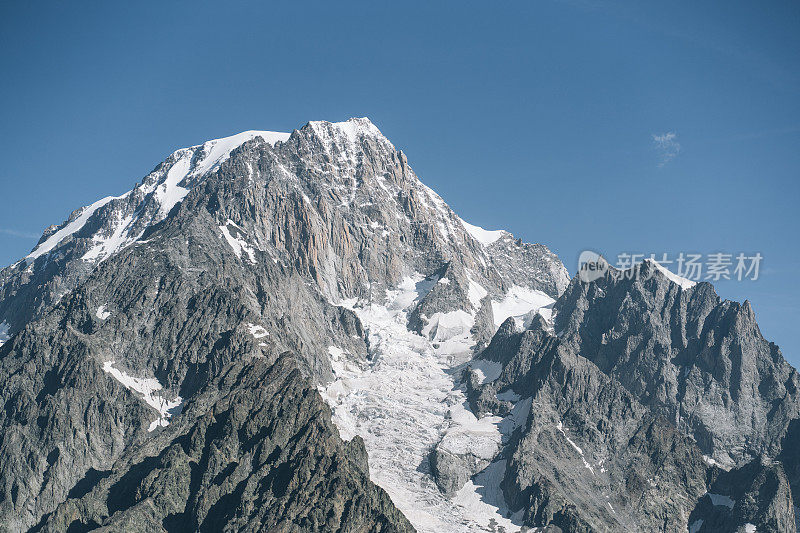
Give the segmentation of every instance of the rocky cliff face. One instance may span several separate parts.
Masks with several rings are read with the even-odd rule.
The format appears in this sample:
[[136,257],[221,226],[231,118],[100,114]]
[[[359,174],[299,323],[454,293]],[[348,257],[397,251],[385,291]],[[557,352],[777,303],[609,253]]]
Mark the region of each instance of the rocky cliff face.
[[[524,409],[524,418],[505,451],[508,462],[503,487],[511,509],[522,509],[524,522],[530,525],[553,524],[567,531],[682,531],[696,499],[704,493],[707,467],[695,443],[637,401],[624,387],[583,356],[573,353],[548,330],[545,321],[539,317],[525,332],[516,332],[509,320],[501,329],[482,356],[503,363],[499,378],[482,386],[481,395],[473,395],[476,410]],[[495,398],[509,399],[508,406],[497,406]]]
[[[316,406],[302,413],[331,444],[319,453],[341,467],[335,477],[307,478],[298,465],[280,466],[279,484],[297,478],[293,500],[274,504],[331,509],[330,520],[297,518],[298,509],[236,518],[225,514],[207,519],[193,501],[216,484],[204,481],[185,494],[156,497],[152,476],[172,476],[172,485],[187,472],[184,465],[206,460],[200,451],[186,447],[178,454],[175,440],[162,437],[182,420],[204,432],[200,417],[215,417],[208,390],[227,395],[232,405],[249,406],[250,398],[238,394],[238,384],[222,387],[220,377],[236,364],[246,376],[288,351],[298,371],[290,375],[299,388],[329,382],[333,376],[331,346],[343,351],[352,364],[368,364],[370,338],[355,312],[338,304],[346,299],[379,300],[405,277],[421,272],[431,275],[450,264],[467,287],[473,278],[500,295],[506,283],[491,266],[491,254],[437,195],[417,180],[405,159],[367,120],[355,120],[343,124],[311,123],[290,135],[253,132],[175,152],[129,193],[78,210],[62,225],[48,230],[30,256],[2,271],[2,317],[11,337],[1,348],[0,373],[4,379],[0,473],[2,523],[11,531],[34,526],[53,528],[121,524],[144,517],[168,531],[187,524],[220,524],[326,530],[334,523],[342,529],[406,530],[409,525],[365,475],[369,471],[357,439],[342,445],[325,411]],[[239,475],[257,482],[281,464],[276,459],[256,465],[238,440],[225,443],[233,462],[251,462]],[[549,267],[557,276],[538,273],[513,279],[531,290],[566,286],[566,270]],[[425,308],[430,314],[472,307],[457,299],[444,298]],[[232,492],[216,507],[228,513],[248,503],[242,493]],[[259,424],[285,424],[296,415],[275,408]],[[130,482],[130,497],[111,505],[108,497]],[[352,486],[335,498],[318,483]],[[561,265],[553,254],[543,250],[541,263]],[[290,453],[311,453],[310,440]],[[175,514],[195,521],[174,520]],[[287,444],[275,444],[279,454]]]
[[587,283],[576,277],[554,305],[552,323],[539,316],[525,331],[519,331],[511,320],[503,324],[480,357],[502,364],[498,379],[481,385],[469,382],[470,399],[476,412],[508,412],[523,404],[530,414],[504,452],[510,462],[502,484],[511,508],[523,511],[527,525],[553,524],[570,531],[733,531],[749,525],[760,531],[794,531],[793,498],[782,465],[774,462],[792,420],[797,418],[797,372],[784,361],[776,347],[761,338],[750,306],[720,300],[708,283],[685,288],[665,275],[658,265],[646,261],[627,276],[609,276]]
[[564,344],[595,363],[606,373],[617,380],[640,401],[693,437],[705,454],[724,466],[740,465],[763,454],[775,457],[790,421],[798,417],[798,374],[783,358],[777,346],[765,340],[760,333],[750,304],[721,301],[710,284],[704,282],[686,290],[670,280],[650,261],[639,266],[638,280],[604,278],[588,285],[575,280],[554,307],[556,314],[555,326]]
[[61,225],[49,227],[29,255],[16,263],[0,271],[0,314],[12,333],[19,330],[31,319],[39,316],[71,290],[101,262],[139,239],[148,228],[164,220],[194,186],[201,182],[230,156],[231,150],[250,140],[257,138],[270,144],[287,139],[289,134],[253,131],[175,151],[130,191],[117,197],[109,196],[76,210]]
[[359,438],[342,443],[317,392],[302,378],[291,355],[285,354],[272,363],[262,357],[247,364],[233,363],[221,370],[219,377],[202,389],[178,420],[138,447],[127,450],[108,471],[94,471],[72,487],[65,500],[35,528],[41,531],[87,530],[103,525],[111,530],[194,531],[246,530],[351,531],[414,531],[410,524],[394,507],[385,492],[369,481],[366,453]]
[[543,245],[523,243],[504,231],[487,231],[464,222],[414,174],[405,157],[365,118],[341,123],[313,122],[291,133],[249,132],[176,151],[128,193],[77,210],[63,224],[48,229],[30,255],[0,272],[0,320],[8,337],[0,348],[0,524],[9,531],[147,530],[406,531],[516,531],[532,527],[579,531],[724,531],[755,526],[760,531],[794,531],[792,489],[796,487],[797,374],[760,334],[749,305],[720,301],[708,283],[684,289],[646,262],[641,279],[570,280],[560,260]]

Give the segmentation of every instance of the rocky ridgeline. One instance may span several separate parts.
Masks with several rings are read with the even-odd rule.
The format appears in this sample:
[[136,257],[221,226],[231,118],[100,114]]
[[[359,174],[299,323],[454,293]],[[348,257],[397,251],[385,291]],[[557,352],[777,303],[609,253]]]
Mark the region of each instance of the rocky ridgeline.
[[[367,357],[366,335],[356,315],[334,303],[350,297],[377,298],[405,274],[437,271],[454,260],[498,294],[505,283],[490,266],[489,252],[471,237],[450,209],[414,176],[404,157],[367,120],[357,119],[344,124],[311,123],[278,141],[253,134],[222,157],[213,150],[220,140],[174,153],[129,194],[75,212],[61,227],[49,229],[30,256],[2,271],[1,320],[10,326],[11,338],[0,349],[0,373],[3,379],[0,454],[0,522],[13,531],[35,525],[75,493],[75,486],[94,487],[96,472],[109,473],[122,459],[186,416],[190,405],[232,364],[269,364],[285,352],[291,353],[304,380],[314,383],[331,379],[328,346],[337,345],[356,358]],[[169,402],[179,397],[183,402],[165,418],[145,400]],[[530,276],[512,280],[533,287],[553,286],[552,280]],[[364,497],[358,490],[342,506]],[[312,415],[328,421],[329,415],[320,409]],[[86,524],[112,518],[80,518]],[[561,263],[550,252],[542,261]],[[298,524],[292,512],[280,519]],[[235,507],[240,504],[230,495],[224,502]],[[566,272],[561,266],[559,283],[566,284]],[[274,424],[286,415],[276,410]],[[440,305],[459,306],[462,302],[448,301]],[[117,369],[117,378],[104,369]]]
[[[249,132],[174,152],[130,192],[76,211],[62,225],[48,229],[31,255],[0,272],[0,320],[11,336],[0,348],[0,524],[8,531],[146,530],[435,531],[426,508],[452,531],[545,528],[567,531],[795,531],[792,494],[799,482],[797,373],[760,334],[750,306],[720,300],[707,283],[684,290],[657,271],[633,280],[570,281],[562,262],[545,247],[468,225],[415,176],[406,159],[367,119],[341,123],[313,122],[291,133]],[[368,388],[371,377],[389,376],[399,405],[386,406],[386,394],[365,405],[355,383]],[[395,452],[383,437],[398,429],[392,415],[428,441]],[[398,471],[374,472],[373,460],[410,457],[416,464],[392,463]],[[385,479],[419,479],[422,489],[392,487]],[[402,379],[404,370],[437,382],[412,384]],[[384,425],[358,426],[372,417]],[[401,395],[417,386],[422,396]]]
[[554,305],[554,324],[535,319],[524,332],[516,329],[511,318],[502,325],[480,357],[503,364],[499,379],[483,385],[468,378],[469,396],[475,412],[509,412],[515,405],[497,399],[512,394],[516,403],[531,402],[530,413],[504,452],[510,462],[502,485],[512,510],[523,509],[527,525],[555,524],[566,531],[744,531],[749,523],[760,531],[795,531],[794,510],[787,469],[795,467],[793,442],[798,408],[797,372],[785,362],[776,346],[762,339],[749,304],[721,301],[707,282],[684,290],[647,262],[637,267],[639,276],[602,278],[587,284],[576,277]]
[[234,363],[223,368],[217,378],[197,393],[179,422],[170,425],[156,436],[123,454],[108,471],[93,471],[69,491],[67,500],[33,529],[41,531],[88,530],[103,525],[113,530],[128,531],[157,528],[170,531],[272,530],[401,532],[414,531],[409,522],[395,509],[385,492],[369,481],[366,452],[359,437],[343,444],[331,422],[327,409],[297,369],[293,358],[287,354],[270,363],[262,358],[248,364]]

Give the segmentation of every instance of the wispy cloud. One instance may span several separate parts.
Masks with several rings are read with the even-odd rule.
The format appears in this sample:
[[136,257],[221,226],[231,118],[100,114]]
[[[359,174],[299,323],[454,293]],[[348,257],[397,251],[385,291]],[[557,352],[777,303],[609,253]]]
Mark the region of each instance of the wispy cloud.
[[675,158],[679,154],[681,147],[677,139],[677,134],[674,132],[668,132],[661,134],[653,134],[652,138],[656,149],[659,153],[660,159],[658,166],[662,167]]
[[6,228],[0,228],[0,234],[8,235],[10,236],[29,239],[37,239],[41,236],[38,234]]

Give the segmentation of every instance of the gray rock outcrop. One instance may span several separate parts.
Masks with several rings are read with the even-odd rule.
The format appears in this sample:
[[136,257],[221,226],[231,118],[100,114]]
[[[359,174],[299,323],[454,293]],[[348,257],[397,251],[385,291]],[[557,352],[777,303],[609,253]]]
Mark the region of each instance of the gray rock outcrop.
[[198,393],[179,421],[165,428],[160,434],[122,455],[109,471],[92,471],[71,488],[67,499],[33,529],[40,531],[88,530],[98,528],[109,531],[217,531],[230,530],[411,532],[413,528],[392,504],[387,495],[369,481],[366,452],[359,437],[343,444],[319,395],[297,369],[292,355],[284,354],[271,364],[263,358],[229,364],[212,383]]
[[[64,223],[47,229],[31,255],[0,271],[0,322],[10,335],[0,347],[0,530],[15,531],[413,531],[413,526],[371,477],[365,437],[343,441],[320,391],[341,373],[354,380],[380,362],[380,337],[367,332],[364,310],[381,303],[404,281],[413,280],[399,328],[431,359],[416,363],[444,375],[441,401],[482,429],[452,423],[420,447],[424,462],[407,467],[451,502],[461,488],[491,469],[477,495],[500,494],[491,504],[517,526],[567,532],[642,531],[795,531],[794,504],[800,489],[800,379],[776,346],[762,338],[751,305],[721,300],[707,282],[682,288],[651,261],[635,267],[634,275],[570,280],[562,262],[542,244],[525,244],[507,233],[478,234],[415,176],[405,157],[365,118],[342,123],[312,122],[290,134],[248,133],[176,151],[127,194],[76,210]],[[557,299],[543,316],[530,306],[495,329],[504,298],[519,289]],[[457,337],[460,353],[439,350]],[[364,416],[386,415],[367,405]]]
[[[282,388],[273,399],[240,389],[250,374],[284,379],[284,372],[266,374],[288,352],[297,370],[290,372],[292,386],[310,390],[332,378],[329,348],[336,345],[357,365],[369,358],[367,335],[355,313],[337,304],[346,298],[379,299],[405,276],[416,273],[432,275],[449,264],[474,278],[491,294],[501,295],[504,281],[491,266],[487,248],[473,238],[443,200],[417,180],[403,155],[366,119],[340,124],[312,123],[275,141],[253,135],[219,154],[220,140],[175,152],[129,193],[76,211],[60,227],[48,229],[30,256],[0,272],[0,321],[9,325],[10,338],[0,348],[0,401],[0,523],[11,532],[39,526],[52,530],[131,527],[140,523],[142,530],[225,527],[251,529],[406,531],[411,527],[370,479],[359,440],[343,444],[314,392],[302,393],[308,412],[277,408],[294,398]],[[276,443],[275,456],[243,445],[243,432],[275,426],[291,427],[297,416],[309,427],[296,427],[298,439],[313,427],[319,439]],[[231,471],[190,465],[219,458],[203,451],[204,444],[225,448]],[[239,405],[266,409],[254,429],[241,416]],[[275,491],[274,469],[294,486],[282,495]],[[516,280],[525,286],[556,285],[539,275]],[[217,414],[230,413],[228,429],[208,424]],[[327,469],[313,471],[305,455],[314,452]],[[189,434],[197,434],[197,449],[184,442]],[[242,376],[242,382],[228,383],[223,377]],[[324,510],[311,517],[308,508]],[[252,509],[268,500],[267,509]],[[206,434],[210,427],[225,434]]]

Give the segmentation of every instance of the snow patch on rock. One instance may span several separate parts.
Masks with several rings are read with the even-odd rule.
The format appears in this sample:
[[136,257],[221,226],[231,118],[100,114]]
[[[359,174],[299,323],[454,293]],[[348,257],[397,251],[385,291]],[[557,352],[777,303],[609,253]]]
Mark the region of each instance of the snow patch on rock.
[[671,281],[679,285],[683,289],[688,289],[694,287],[696,284],[696,282],[683,277],[677,275],[672,272],[660,264],[656,261],[649,258],[645,260],[655,267],[659,271],[663,274]]
[[422,329],[422,334],[429,338],[429,339],[442,342],[455,338],[462,338],[469,335],[474,323],[474,316],[467,312],[461,309],[443,313],[436,313],[430,318]]
[[566,432],[561,421],[559,421],[556,426],[559,432],[561,432],[564,437],[567,441],[580,456],[585,467],[586,468],[591,471],[592,474],[594,474],[594,469],[588,462],[585,458],[584,451],[573,441],[570,438],[566,433]]
[[482,286],[476,282],[470,277],[468,279],[469,283],[468,294],[468,298],[472,306],[477,311],[480,307],[481,300],[488,295],[488,291]]
[[[521,328],[526,326],[525,321],[526,316],[534,312],[540,312],[547,321],[551,319],[551,307],[554,302],[553,298],[541,291],[513,285],[500,301],[492,301],[492,309],[494,318],[495,328],[499,327],[507,318],[514,317],[517,326]],[[547,311],[541,312],[544,307]]]
[[136,218],[132,215],[124,217],[120,214],[117,214],[116,220],[113,225],[114,229],[111,235],[106,238],[96,234],[92,238],[94,245],[81,258],[88,261],[102,260],[110,256],[135,241],[140,235],[132,236],[130,228]]
[[481,384],[489,383],[499,378],[503,368],[502,364],[498,362],[481,359],[475,359],[469,363],[470,368],[478,375]]
[[0,325],[0,346],[2,346],[5,342],[9,340],[10,336],[8,332],[9,332],[9,324],[4,320]]
[[731,509],[735,506],[735,501],[728,496],[712,493],[707,493],[711,501],[714,506],[725,506]]
[[229,244],[237,258],[241,259],[243,251],[251,263],[255,264],[256,262],[254,249],[248,242],[243,239],[244,234],[240,227],[230,220],[228,220],[226,224],[219,227],[227,243]]
[[117,197],[110,196],[99,200],[88,206],[82,208],[78,216],[51,235],[43,242],[37,245],[31,253],[26,258],[33,260],[44,254],[48,253],[62,241],[82,228],[93,214],[99,209],[113,200],[124,198],[127,194]]
[[178,395],[172,400],[167,400],[158,392],[163,388],[158,380],[154,378],[141,378],[132,376],[114,367],[114,361],[110,360],[103,363],[103,370],[108,373],[128,389],[138,394],[145,403],[155,409],[159,413],[159,417],[149,425],[148,431],[152,431],[161,426],[167,426],[170,418],[182,404],[182,398]]
[[259,339],[265,337],[269,335],[268,331],[261,325],[256,325],[248,322],[247,326],[250,333],[255,339]]

